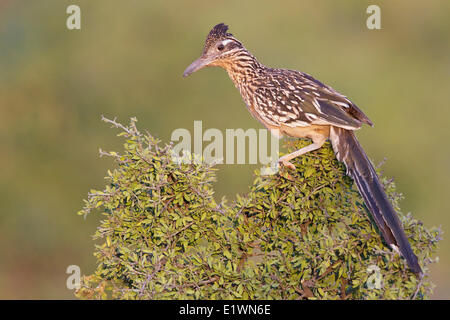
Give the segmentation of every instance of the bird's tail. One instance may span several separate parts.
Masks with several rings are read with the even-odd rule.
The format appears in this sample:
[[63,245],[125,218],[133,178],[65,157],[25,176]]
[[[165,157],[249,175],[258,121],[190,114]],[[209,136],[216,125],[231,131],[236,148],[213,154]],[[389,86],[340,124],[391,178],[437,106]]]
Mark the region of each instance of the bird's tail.
[[358,141],[353,131],[348,130],[336,127],[331,127],[330,138],[337,159],[345,164],[347,169],[347,175],[353,178],[366,204],[386,242],[394,249],[398,248],[401,254],[406,260],[409,267],[413,272],[420,275],[422,271],[419,265],[417,257],[413,252],[404,232],[402,225],[396,213],[388,199],[382,186],[375,170]]

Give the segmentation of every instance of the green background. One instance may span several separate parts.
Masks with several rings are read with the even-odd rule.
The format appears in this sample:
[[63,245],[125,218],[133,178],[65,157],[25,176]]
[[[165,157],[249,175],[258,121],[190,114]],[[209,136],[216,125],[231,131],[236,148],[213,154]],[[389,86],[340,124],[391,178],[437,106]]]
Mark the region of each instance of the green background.
[[[205,37],[212,26],[220,22],[230,24],[230,30],[264,65],[301,70],[332,86],[355,102],[375,123],[375,128],[365,127],[357,134],[369,155],[377,163],[388,157],[383,173],[395,179],[399,191],[405,195],[402,206],[404,212],[410,211],[428,227],[442,225],[444,236],[439,252],[440,262],[432,267],[432,278],[436,286],[434,298],[450,298],[450,247],[445,233],[450,226],[449,202],[450,178],[449,122],[450,80],[450,2],[446,0],[416,1],[334,1],[330,0],[280,1],[70,1],[52,0],[30,1],[2,1],[0,6],[0,299],[21,298],[73,298],[73,292],[66,288],[66,268],[70,265],[79,265],[83,274],[91,274],[95,266],[92,236],[98,223],[99,215],[88,216],[85,220],[77,215],[90,188],[102,189],[107,169],[113,166],[111,159],[99,158],[98,148],[120,151],[122,142],[108,126],[100,121],[101,114],[127,123],[130,117],[137,116],[139,127],[168,142],[173,130],[181,127],[193,131],[193,120],[203,120],[203,130],[210,128],[262,128],[248,113],[237,91],[223,70],[209,68],[184,79],[181,75],[187,65],[200,54]],[[233,200],[236,192],[245,193],[253,178],[254,165],[219,165],[216,196]],[[66,9],[71,3],[81,6],[81,30],[68,30]],[[368,30],[366,8],[371,4],[380,5],[382,30]]]

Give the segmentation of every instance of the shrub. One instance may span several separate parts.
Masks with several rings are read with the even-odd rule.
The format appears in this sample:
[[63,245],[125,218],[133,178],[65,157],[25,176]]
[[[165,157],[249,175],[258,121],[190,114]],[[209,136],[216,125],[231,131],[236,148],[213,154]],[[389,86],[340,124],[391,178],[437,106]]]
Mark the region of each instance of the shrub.
[[[77,297],[87,299],[269,299],[422,299],[431,296],[433,285],[429,279],[428,265],[437,260],[432,258],[441,234],[439,228],[428,229],[410,215],[403,215],[397,205],[402,196],[396,193],[394,183],[382,177],[386,191],[398,213],[411,244],[424,270],[424,277],[419,279],[409,271],[404,259],[387,248],[370,219],[359,193],[352,186],[352,180],[346,176],[343,165],[336,160],[329,144],[294,161],[297,171],[283,169],[279,174],[263,176],[257,172],[249,193],[241,196],[230,206],[223,199],[219,204],[213,197],[214,166],[203,163],[179,163],[172,161],[171,144],[163,145],[149,134],[137,131],[135,118],[128,126],[103,118],[121,131],[119,135],[127,138],[122,153],[100,151],[101,155],[112,156],[118,167],[107,174],[108,183],[103,191],[91,190],[80,214],[86,215],[96,210],[105,216],[93,237],[101,242],[94,248],[98,264],[94,274],[83,277],[81,287],[76,293]],[[307,141],[288,142],[290,151],[306,145]]]

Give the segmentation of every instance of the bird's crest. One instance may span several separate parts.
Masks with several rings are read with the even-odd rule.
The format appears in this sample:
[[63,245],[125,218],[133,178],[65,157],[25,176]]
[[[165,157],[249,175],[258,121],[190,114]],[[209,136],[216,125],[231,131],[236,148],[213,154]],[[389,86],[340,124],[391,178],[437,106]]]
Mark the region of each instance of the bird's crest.
[[227,32],[228,28],[228,26],[223,23],[220,23],[213,27],[213,28],[209,33],[206,39],[205,46],[205,50],[206,50],[212,45],[218,41],[216,40],[225,39],[233,36],[232,34]]

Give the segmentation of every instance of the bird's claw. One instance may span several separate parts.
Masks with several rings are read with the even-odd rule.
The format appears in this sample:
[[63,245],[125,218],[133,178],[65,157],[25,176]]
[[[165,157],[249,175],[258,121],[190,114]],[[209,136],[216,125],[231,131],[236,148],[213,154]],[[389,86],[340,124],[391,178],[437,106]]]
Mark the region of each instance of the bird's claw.
[[290,169],[294,170],[296,169],[295,165],[294,165],[288,161],[287,160],[279,159],[279,164]]

